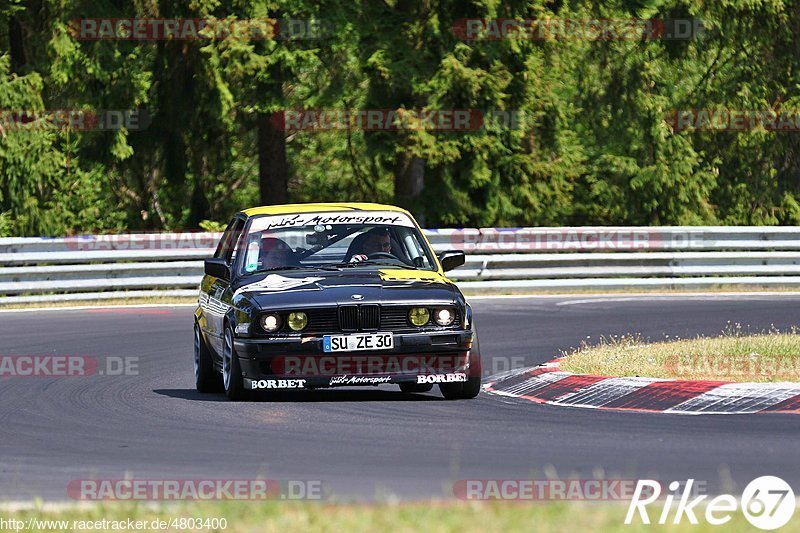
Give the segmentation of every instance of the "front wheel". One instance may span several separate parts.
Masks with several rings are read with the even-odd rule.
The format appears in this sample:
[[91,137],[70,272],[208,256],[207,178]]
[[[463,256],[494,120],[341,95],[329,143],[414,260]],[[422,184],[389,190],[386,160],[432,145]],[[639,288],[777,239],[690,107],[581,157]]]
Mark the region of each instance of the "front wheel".
[[482,364],[479,345],[476,337],[475,346],[470,352],[468,377],[466,382],[456,383],[443,383],[439,385],[441,392],[445,399],[450,400],[475,398],[480,393],[481,385]]
[[454,383],[443,383],[439,384],[440,390],[445,399],[449,400],[470,399],[474,398],[479,394],[481,386],[481,378],[479,377],[475,378],[469,377],[466,382]]
[[467,382],[462,384],[461,398],[466,399],[471,399],[476,397],[480,393],[481,385],[481,377],[475,378],[468,378]]
[[476,333],[474,341],[474,345],[470,352],[468,379],[463,385],[462,390],[462,399],[468,399],[475,398],[480,393],[481,387],[482,365],[480,346],[478,338]]
[[201,333],[199,325],[195,322],[194,331],[194,369],[196,381],[196,391],[203,393],[210,393],[221,392],[223,389],[221,375],[215,371],[213,361],[209,350]]
[[236,401],[244,400],[247,396],[247,392],[244,388],[240,364],[238,356],[235,351],[233,337],[233,331],[229,326],[225,327],[223,346],[223,382],[224,390],[229,399]]
[[439,385],[440,391],[446,400],[455,400],[462,399],[462,392],[464,383],[443,383]]

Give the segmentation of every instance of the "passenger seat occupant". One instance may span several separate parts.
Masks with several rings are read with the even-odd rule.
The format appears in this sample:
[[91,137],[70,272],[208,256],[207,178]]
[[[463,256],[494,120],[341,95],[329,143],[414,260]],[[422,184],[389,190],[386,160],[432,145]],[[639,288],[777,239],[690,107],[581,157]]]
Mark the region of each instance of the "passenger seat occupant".
[[295,265],[296,261],[294,257],[291,249],[285,242],[280,239],[268,237],[261,238],[261,247],[259,260],[261,264],[261,269],[265,270],[274,269]]

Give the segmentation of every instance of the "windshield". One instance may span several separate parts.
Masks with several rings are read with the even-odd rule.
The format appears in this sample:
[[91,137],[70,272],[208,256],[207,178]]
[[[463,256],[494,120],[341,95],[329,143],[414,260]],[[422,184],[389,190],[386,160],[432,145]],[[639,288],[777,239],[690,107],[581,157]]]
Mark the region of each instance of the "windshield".
[[242,275],[269,271],[311,268],[336,269],[387,267],[428,270],[436,270],[436,264],[432,253],[423,237],[411,219],[402,212],[338,212],[254,217],[250,222],[246,237],[240,242],[244,257],[239,268]]

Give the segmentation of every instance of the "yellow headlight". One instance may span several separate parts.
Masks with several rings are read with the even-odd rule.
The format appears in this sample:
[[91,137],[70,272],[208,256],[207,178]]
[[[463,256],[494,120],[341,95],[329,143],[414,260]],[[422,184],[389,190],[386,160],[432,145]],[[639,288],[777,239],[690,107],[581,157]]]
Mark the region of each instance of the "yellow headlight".
[[295,331],[299,331],[303,329],[307,326],[308,322],[308,318],[306,314],[302,312],[293,312],[288,315],[288,323],[290,328]]
[[412,308],[409,312],[408,317],[410,322],[414,325],[419,327],[423,326],[428,323],[430,318],[430,314],[427,308]]

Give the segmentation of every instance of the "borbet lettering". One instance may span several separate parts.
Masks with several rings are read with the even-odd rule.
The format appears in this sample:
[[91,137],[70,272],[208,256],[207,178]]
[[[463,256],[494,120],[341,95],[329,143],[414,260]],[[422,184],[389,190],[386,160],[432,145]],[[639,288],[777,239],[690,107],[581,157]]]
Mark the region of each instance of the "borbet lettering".
[[285,389],[304,388],[307,380],[303,379],[279,379],[277,380],[271,379],[269,380],[250,380],[252,389]]
[[458,382],[466,382],[467,380],[466,374],[462,373],[453,373],[449,374],[440,374],[418,375],[417,378],[417,383],[420,384],[447,383]]

